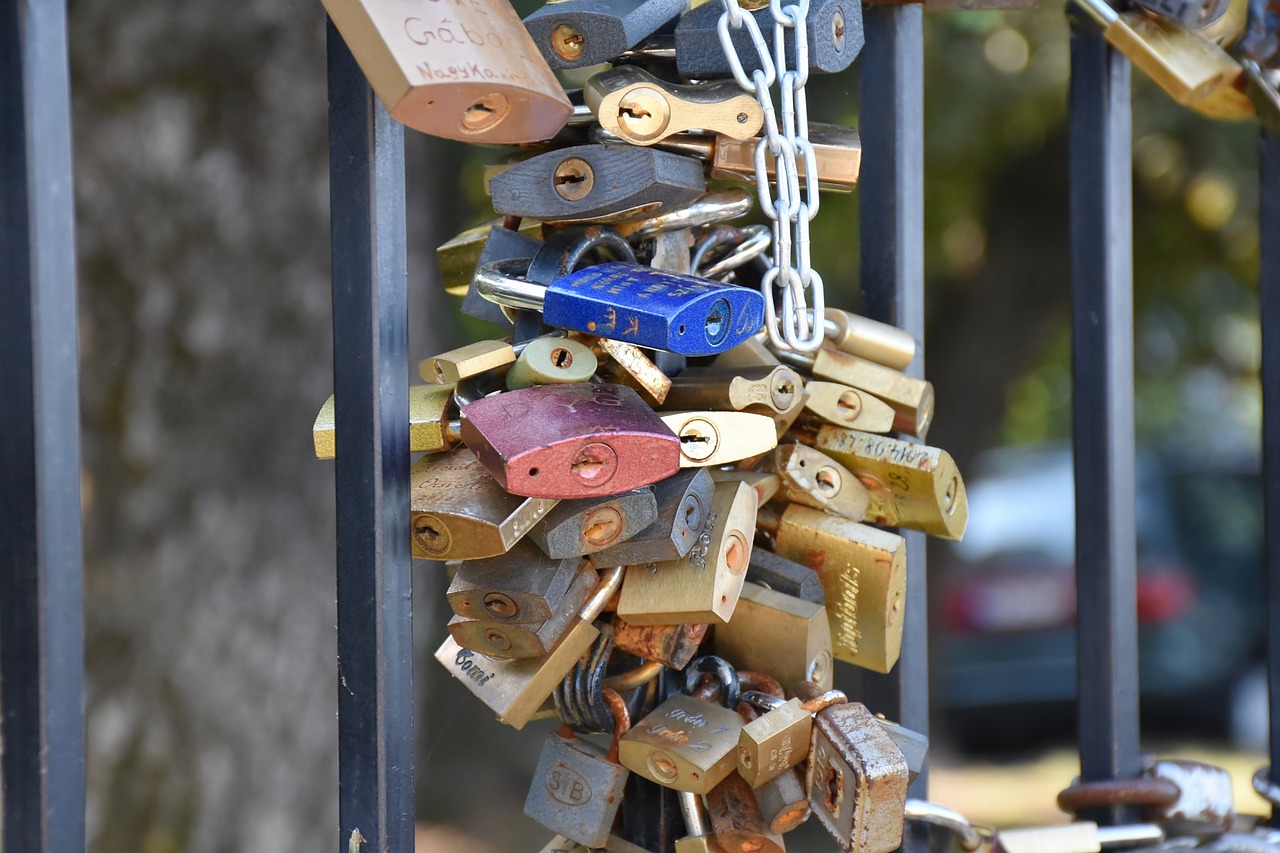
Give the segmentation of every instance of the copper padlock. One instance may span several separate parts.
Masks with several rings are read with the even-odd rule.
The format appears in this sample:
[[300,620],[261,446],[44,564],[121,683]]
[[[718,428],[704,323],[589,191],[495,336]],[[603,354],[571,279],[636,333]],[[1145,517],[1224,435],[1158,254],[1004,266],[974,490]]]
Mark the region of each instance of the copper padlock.
[[393,118],[422,133],[476,143],[517,144],[547,139],[555,135],[569,119],[573,107],[512,6],[502,0],[461,0],[447,3],[428,0],[323,0],[324,6],[371,85]]

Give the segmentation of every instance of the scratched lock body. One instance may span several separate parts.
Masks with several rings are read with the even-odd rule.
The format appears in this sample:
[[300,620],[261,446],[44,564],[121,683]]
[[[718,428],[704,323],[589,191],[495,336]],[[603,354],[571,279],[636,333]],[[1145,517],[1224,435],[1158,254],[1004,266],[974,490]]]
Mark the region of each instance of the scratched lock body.
[[323,0],[325,7],[371,85],[394,118],[421,132],[464,141],[494,143],[518,143],[548,139],[560,130],[573,112],[570,102],[513,9],[508,3],[479,0],[451,3],[425,3],[420,0]]
[[735,711],[682,694],[671,697],[629,730],[620,740],[619,760],[633,772],[661,785],[681,791],[705,794],[737,768],[737,745],[743,721]]
[[732,348],[758,332],[763,324],[764,297],[755,290],[624,262],[610,262],[580,269],[562,276],[544,287],[515,277],[524,272],[520,261],[500,261],[482,266],[476,273],[475,288],[488,300],[512,307],[541,310],[548,325],[584,332],[637,345],[692,356],[713,355]]
[[680,441],[632,389],[620,385],[579,383],[530,387],[486,397],[464,406],[461,413],[462,439],[507,491],[519,495],[547,498],[578,498],[627,492],[667,478],[680,469]]
[[525,813],[555,832],[592,848],[602,847],[606,844],[614,818],[622,802],[623,788],[631,772],[623,766],[606,760],[604,750],[592,743],[576,738],[552,734],[544,744],[524,808]]

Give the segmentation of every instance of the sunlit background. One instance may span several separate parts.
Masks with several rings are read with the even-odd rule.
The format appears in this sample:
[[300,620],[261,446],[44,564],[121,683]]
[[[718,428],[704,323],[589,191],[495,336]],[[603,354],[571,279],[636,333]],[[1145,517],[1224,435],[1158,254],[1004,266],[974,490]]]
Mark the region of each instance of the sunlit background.
[[[332,465],[311,459],[310,421],[332,390],[323,21],[319,2],[220,4],[71,0],[78,197],[88,643],[91,849],[108,853],[332,849],[337,826]],[[1073,683],[1066,105],[1069,51],[1061,3],[1031,11],[930,13],[925,16],[927,373],[938,391],[937,419],[928,441],[953,453],[970,486],[972,537],[960,547],[930,544],[935,798],[981,822],[1064,821],[1053,800],[1076,772],[1069,698]],[[1256,127],[1203,121],[1134,76],[1135,330],[1144,729],[1148,749],[1220,762],[1235,774],[1241,808],[1260,809],[1246,782],[1264,754],[1259,548]],[[447,616],[441,566],[415,566],[418,655],[418,808],[426,850],[537,850],[550,835],[520,812],[547,723],[508,730],[430,660]],[[411,342],[412,363],[485,331],[457,322],[457,301],[441,292],[432,250],[461,229],[490,218],[480,173],[503,155],[409,134]],[[857,194],[823,198],[813,259],[833,292],[830,303],[857,310]],[[870,126],[878,116],[856,114],[857,70],[810,81],[812,120]],[[795,835],[791,850],[831,849],[812,825]]]

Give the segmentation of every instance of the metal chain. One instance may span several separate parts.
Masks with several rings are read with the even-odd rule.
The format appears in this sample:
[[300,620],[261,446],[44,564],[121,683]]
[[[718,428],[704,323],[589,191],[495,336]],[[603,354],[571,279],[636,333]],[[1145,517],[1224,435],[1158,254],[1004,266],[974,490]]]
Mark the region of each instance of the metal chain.
[[[737,83],[756,97],[764,113],[765,135],[757,145],[754,158],[757,189],[761,207],[772,222],[774,248],[771,267],[760,284],[766,305],[765,327],[774,346],[808,353],[819,348],[824,338],[824,288],[821,276],[812,268],[810,256],[810,224],[820,208],[816,156],[810,141],[805,88],[809,71],[806,22],[811,0],[795,0],[784,7],[783,0],[770,0],[769,6],[774,22],[774,40],[772,56],[754,16],[743,11],[736,0],[722,0],[724,9],[718,21],[719,40]],[[732,41],[731,32],[745,28],[761,67],[748,75]],[[788,69],[786,59],[786,32],[793,31],[796,69]],[[767,155],[773,155],[777,198],[771,193]],[[781,122],[770,91],[775,82],[779,85]],[[805,164],[805,193],[800,192],[799,163]],[[813,305],[809,307],[807,293],[811,288]]]

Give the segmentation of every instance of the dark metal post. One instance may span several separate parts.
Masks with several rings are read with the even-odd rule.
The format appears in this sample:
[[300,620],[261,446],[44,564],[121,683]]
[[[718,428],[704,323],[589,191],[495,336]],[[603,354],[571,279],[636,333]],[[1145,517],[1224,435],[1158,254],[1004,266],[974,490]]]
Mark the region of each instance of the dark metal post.
[[[1260,306],[1263,353],[1261,375],[1263,394],[1263,448],[1262,465],[1264,500],[1264,560],[1269,611],[1267,649],[1269,693],[1270,755],[1270,781],[1273,786],[1280,786],[1280,139],[1264,130],[1261,136],[1259,159]],[[1280,826],[1280,808],[1272,807],[1271,824]]]
[[[914,376],[924,376],[923,200],[923,55],[922,6],[915,4],[900,6],[864,6],[866,43],[859,61],[861,72],[860,113],[876,118],[861,124],[864,161],[875,165],[863,172],[860,184],[861,312],[869,317],[898,325],[911,333],[919,343],[917,356],[906,372]],[[874,709],[925,735],[929,728],[926,544],[924,534],[902,531],[907,541],[907,599],[902,654],[893,672],[887,676],[865,675],[864,682]],[[927,796],[927,769],[913,784],[911,796]]]
[[[1137,776],[1139,772],[1139,744],[1136,585],[1132,266],[1130,64],[1095,32],[1073,31],[1071,38],[1070,133],[1073,396],[1076,532],[1078,718],[1081,777],[1086,781]],[[1117,809],[1090,816],[1104,822],[1115,822],[1137,817]]]
[[409,552],[408,471],[407,274],[403,129],[375,98],[355,61],[330,21],[328,26],[330,161],[336,443],[340,853],[411,853],[414,844],[411,564]]
[[0,6],[0,686],[0,723],[3,832],[0,849],[49,853],[85,850],[85,813],[82,560],[74,216],[66,14],[63,0],[28,0]]

